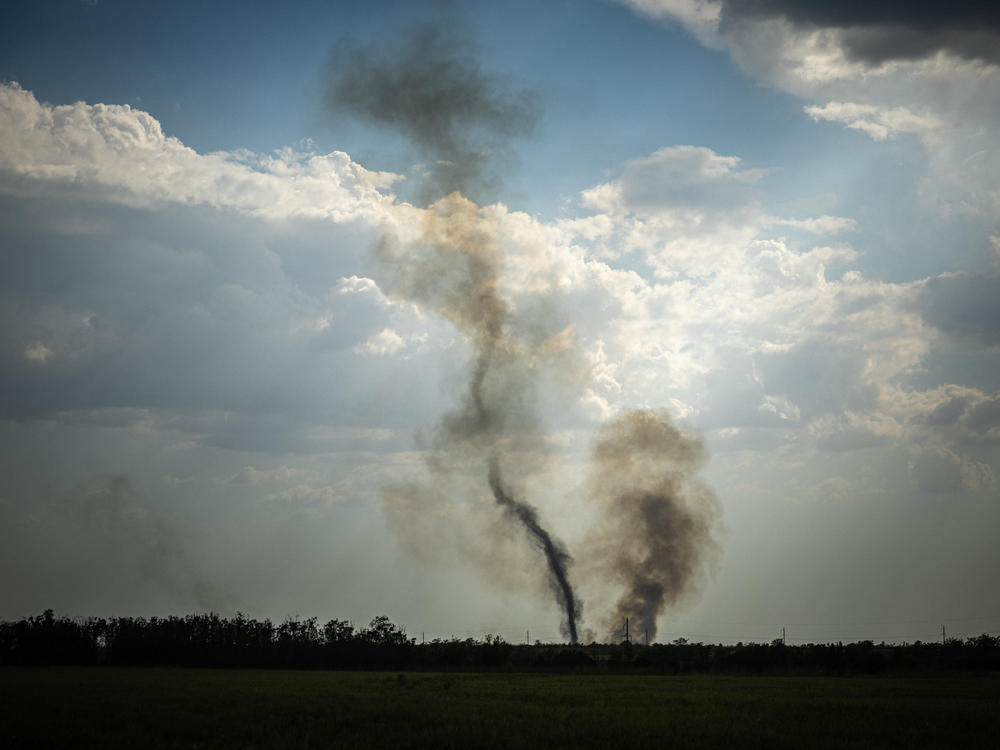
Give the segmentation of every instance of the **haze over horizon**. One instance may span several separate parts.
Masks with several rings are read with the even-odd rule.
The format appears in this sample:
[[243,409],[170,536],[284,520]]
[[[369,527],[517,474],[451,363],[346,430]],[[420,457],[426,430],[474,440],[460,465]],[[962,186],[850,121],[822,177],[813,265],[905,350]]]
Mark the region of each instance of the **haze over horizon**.
[[1000,632],[1000,484],[1000,14],[979,4],[875,2],[856,12],[836,3],[643,0],[552,2],[215,4],[58,0],[12,3],[0,35],[0,619],[54,610],[65,615],[158,615],[210,610],[280,619],[291,614],[366,621],[383,613],[414,635],[560,639],[580,625],[582,639],[601,637],[638,606],[659,640],[772,640],[904,640]]

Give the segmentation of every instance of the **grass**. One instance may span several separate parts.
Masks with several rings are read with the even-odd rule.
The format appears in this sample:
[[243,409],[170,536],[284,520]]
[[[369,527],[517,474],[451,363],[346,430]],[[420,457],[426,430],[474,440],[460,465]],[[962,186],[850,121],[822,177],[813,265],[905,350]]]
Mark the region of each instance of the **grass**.
[[992,677],[884,678],[764,677],[492,674],[363,673],[185,669],[103,668],[0,668],[0,747],[39,747],[258,748],[552,747],[763,748],[995,747],[1000,733],[1000,681]]

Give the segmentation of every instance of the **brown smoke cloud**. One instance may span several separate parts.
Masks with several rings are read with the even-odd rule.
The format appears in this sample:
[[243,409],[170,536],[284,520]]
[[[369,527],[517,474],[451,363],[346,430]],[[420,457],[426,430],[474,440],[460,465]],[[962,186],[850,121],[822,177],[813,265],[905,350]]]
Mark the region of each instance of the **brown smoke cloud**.
[[708,460],[701,440],[681,433],[666,413],[642,410],[629,412],[601,427],[593,451],[588,497],[599,506],[600,518],[598,530],[591,538],[587,553],[597,563],[595,567],[621,593],[606,625],[610,640],[621,640],[622,625],[628,616],[635,633],[647,633],[651,642],[657,633],[657,617],[693,590],[718,551],[721,507],[712,490],[696,475]]

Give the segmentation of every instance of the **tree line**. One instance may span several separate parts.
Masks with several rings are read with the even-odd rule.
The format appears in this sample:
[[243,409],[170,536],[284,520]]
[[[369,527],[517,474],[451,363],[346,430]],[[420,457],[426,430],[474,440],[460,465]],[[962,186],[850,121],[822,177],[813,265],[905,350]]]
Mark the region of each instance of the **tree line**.
[[277,624],[239,614],[228,618],[213,613],[163,617],[66,618],[47,610],[43,614],[11,622],[0,622],[0,665],[90,665],[326,669],[508,670],[641,671],[660,673],[734,673],[845,674],[1000,670],[1000,637],[989,635],[931,643],[891,644],[862,641],[853,643],[786,645],[780,641],[731,645],[692,643],[679,639],[673,643],[642,646],[630,642],[573,646],[562,644],[512,644],[493,634],[481,639],[437,639],[420,644],[386,616],[375,617],[366,627],[356,629],[349,621],[333,619],[321,625],[316,618],[288,618]]

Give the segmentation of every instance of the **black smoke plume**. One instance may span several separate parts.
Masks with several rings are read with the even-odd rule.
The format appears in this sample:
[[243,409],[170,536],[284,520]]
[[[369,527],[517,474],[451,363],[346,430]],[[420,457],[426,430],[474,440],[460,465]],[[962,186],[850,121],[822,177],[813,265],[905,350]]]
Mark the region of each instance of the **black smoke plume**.
[[626,616],[639,634],[645,631],[651,641],[657,633],[657,617],[691,591],[716,553],[721,509],[716,496],[696,475],[707,460],[701,440],[683,434],[664,412],[632,411],[602,427],[593,450],[589,497],[600,506],[600,531],[592,537],[589,553],[600,561],[599,571],[621,592],[614,613],[606,624],[612,641],[619,637]]
[[567,568],[572,559],[561,543],[554,539],[539,523],[535,508],[515,498],[509,488],[504,485],[496,456],[491,456],[489,464],[489,483],[496,502],[517,518],[529,533],[534,541],[544,553],[549,570],[552,587],[558,601],[566,616],[566,626],[571,643],[577,643],[577,624],[578,616],[576,596],[567,578]]
[[489,165],[510,154],[508,144],[512,137],[530,135],[539,117],[538,96],[532,91],[514,89],[504,78],[481,71],[469,36],[457,22],[442,21],[418,27],[376,46],[363,47],[350,40],[341,41],[330,56],[325,104],[334,117],[349,115],[371,124],[395,131],[413,143],[427,161],[428,176],[422,186],[421,197],[429,202],[454,191],[479,201],[495,180]]
[[[485,478],[496,504],[522,527],[545,559],[551,591],[564,616],[563,633],[575,644],[580,604],[568,580],[569,553],[543,526],[534,507],[518,497],[503,476],[502,468],[515,451],[537,451],[540,441],[533,400],[538,361],[566,349],[566,329],[541,336],[551,321],[531,321],[529,336],[514,325],[500,286],[502,265],[497,226],[490,213],[468,199],[490,184],[489,162],[504,153],[509,138],[530,132],[538,115],[535,97],[531,92],[513,91],[502,79],[480,71],[468,38],[455,27],[441,23],[413,30],[394,44],[367,49],[343,42],[331,56],[327,104],[335,116],[347,113],[404,135],[434,163],[423,193],[436,199],[419,217],[423,223],[419,237],[402,239],[386,233],[377,251],[390,277],[389,292],[449,319],[472,347],[468,383],[456,409],[441,420],[429,469],[439,475],[476,468],[480,484]],[[415,508],[435,493],[415,487],[394,489],[386,496]]]

